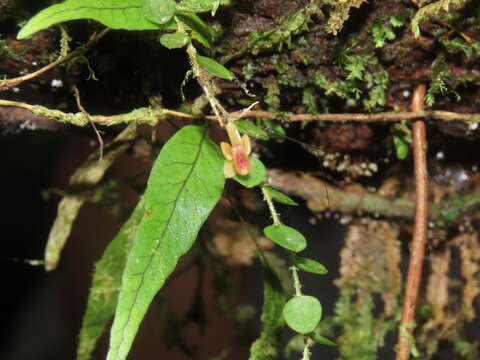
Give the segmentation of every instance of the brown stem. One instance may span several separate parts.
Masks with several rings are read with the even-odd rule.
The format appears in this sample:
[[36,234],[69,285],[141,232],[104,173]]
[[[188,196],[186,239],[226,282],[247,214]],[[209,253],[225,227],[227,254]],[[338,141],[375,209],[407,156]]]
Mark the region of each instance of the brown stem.
[[75,50],[63,57],[47,65],[32,73],[22,76],[5,80],[0,80],[0,91],[6,90],[10,88],[18,85],[23,82],[34,78],[52,69],[57,66],[70,60],[76,57],[84,55],[88,49],[106,34],[110,29],[105,27],[100,33],[93,35],[90,39],[85,45],[77,47]]
[[[399,329],[399,334],[396,360],[409,360],[413,338],[414,318],[420,283],[422,274],[425,249],[427,238],[428,214],[428,196],[427,189],[428,179],[426,159],[427,146],[426,139],[425,122],[422,120],[416,120],[412,126],[414,167],[415,181],[415,216],[412,242],[404,301],[402,317]],[[423,108],[425,91],[426,87],[422,84],[417,86],[414,93],[412,101],[412,112],[421,111]]]

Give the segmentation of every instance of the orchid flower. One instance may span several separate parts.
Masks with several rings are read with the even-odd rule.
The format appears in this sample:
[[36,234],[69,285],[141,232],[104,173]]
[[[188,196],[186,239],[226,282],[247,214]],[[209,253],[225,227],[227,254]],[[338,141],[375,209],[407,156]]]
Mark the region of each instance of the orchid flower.
[[251,151],[251,144],[248,136],[244,134],[242,138],[233,122],[229,122],[226,126],[226,130],[230,141],[230,143],[222,142],[220,144],[223,154],[226,160],[224,166],[224,173],[226,178],[232,178],[235,174],[246,175],[250,172],[250,164],[249,155]]

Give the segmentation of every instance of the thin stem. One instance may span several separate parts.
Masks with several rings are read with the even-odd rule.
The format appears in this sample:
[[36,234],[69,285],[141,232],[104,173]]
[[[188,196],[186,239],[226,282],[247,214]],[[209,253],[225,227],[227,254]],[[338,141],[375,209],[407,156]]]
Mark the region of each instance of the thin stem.
[[271,215],[274,225],[281,225],[281,222],[279,218],[279,215],[276,210],[272,200],[269,194],[265,191],[264,187],[261,187],[261,190],[265,200],[268,206],[269,211]]
[[[229,114],[218,101],[215,96],[215,87],[212,82],[211,77],[198,63],[197,58],[197,51],[190,40],[186,48],[186,51],[189,57],[190,63],[191,64],[194,76],[201,87],[205,95],[208,100],[215,115],[220,124],[226,124],[229,119]],[[176,16],[175,18],[179,32],[185,32],[184,24]]]
[[302,295],[301,288],[302,287],[301,283],[299,279],[298,273],[299,269],[295,266],[291,266],[290,269],[292,272],[293,285],[295,290],[295,296],[300,296]]
[[302,358],[302,360],[310,360],[311,352],[309,350],[309,345],[307,340],[305,338],[304,340],[304,348]]
[[[409,264],[402,316],[400,327],[396,360],[409,360],[413,338],[412,334],[417,300],[421,280],[427,235],[428,217],[428,198],[427,187],[428,179],[426,159],[427,146],[425,124],[423,120],[414,121],[412,128],[415,182],[415,216],[414,227]],[[412,101],[412,111],[421,111],[424,105],[425,85],[418,85],[414,93]]]
[[95,124],[92,120],[90,115],[89,114],[85,109],[81,103],[80,94],[77,86],[76,85],[72,85],[72,91],[76,101],[77,106],[84,116],[91,124],[97,137],[97,139],[99,143],[99,160],[102,160],[103,156],[104,142],[102,137]]

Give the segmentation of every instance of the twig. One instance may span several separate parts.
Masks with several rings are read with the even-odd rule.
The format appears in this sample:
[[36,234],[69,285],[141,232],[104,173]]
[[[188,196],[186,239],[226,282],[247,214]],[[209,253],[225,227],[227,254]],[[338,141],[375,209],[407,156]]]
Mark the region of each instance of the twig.
[[[428,217],[428,196],[427,189],[428,179],[426,159],[427,146],[426,139],[425,123],[422,119],[414,122],[412,127],[414,167],[415,179],[415,217],[413,234],[407,279],[400,330],[398,341],[398,346],[396,360],[409,360],[412,346],[412,336],[417,299],[421,280],[427,235]],[[421,111],[424,105],[425,85],[422,84],[417,86],[413,95],[412,104],[412,111]]]
[[[384,112],[372,114],[345,113],[339,114],[319,114],[315,115],[307,114],[276,114],[265,111],[256,110],[242,111],[229,113],[234,118],[240,118],[261,117],[269,119],[288,122],[307,121],[350,122],[395,122],[404,120],[411,121],[422,119],[428,120],[433,119],[444,121],[453,121],[480,122],[480,114],[475,113],[471,114],[459,113],[436,110],[413,112]],[[198,115],[186,113],[164,108],[158,108],[144,107],[136,109],[129,113],[109,116],[98,115],[90,116],[93,122],[100,125],[111,126],[126,123],[132,123],[154,125],[159,121],[164,120],[169,117],[191,120],[205,119],[218,122],[218,118],[215,116]],[[78,126],[85,126],[90,123],[85,119],[82,113],[66,113],[58,110],[54,110],[38,105],[32,105],[27,103],[0,99],[0,106],[9,107],[15,107],[25,109],[40,117],[47,118],[64,123],[69,123]]]
[[0,91],[6,90],[19,84],[23,82],[34,78],[74,58],[84,55],[92,45],[96,43],[100,39],[111,29],[105,28],[99,33],[92,36],[86,44],[78,47],[73,51],[67,55],[51,63],[32,73],[22,76],[14,78],[4,80],[0,80]]
[[84,116],[89,122],[92,126],[97,137],[99,144],[99,160],[102,160],[103,156],[104,142],[102,137],[95,124],[92,120],[90,115],[89,114],[85,109],[81,103],[80,94],[77,86],[76,85],[72,85],[72,91],[76,101],[77,106]]

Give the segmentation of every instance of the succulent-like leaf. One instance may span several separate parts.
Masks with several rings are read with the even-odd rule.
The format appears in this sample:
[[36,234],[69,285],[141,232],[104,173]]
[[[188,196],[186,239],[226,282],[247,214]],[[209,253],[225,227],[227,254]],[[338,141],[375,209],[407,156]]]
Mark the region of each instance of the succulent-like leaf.
[[184,47],[188,42],[189,38],[187,34],[183,32],[174,32],[176,33],[171,33],[163,34],[160,38],[160,42],[161,44],[169,49],[173,49],[180,48]]
[[319,301],[315,297],[303,295],[297,296],[290,299],[286,304],[283,311],[284,318],[288,326],[299,333],[306,334],[312,332],[316,327],[321,319],[322,309]]
[[328,271],[325,267],[325,266],[318,262],[314,260],[298,256],[299,255],[293,255],[292,257],[292,261],[294,265],[298,268],[303,271],[320,275],[323,275],[328,273]]
[[299,252],[305,249],[307,245],[306,240],[302,234],[295,229],[291,227],[283,225],[270,225],[263,230],[266,237],[274,242],[279,245],[291,251],[295,252]]

